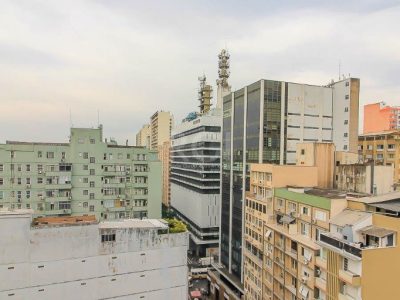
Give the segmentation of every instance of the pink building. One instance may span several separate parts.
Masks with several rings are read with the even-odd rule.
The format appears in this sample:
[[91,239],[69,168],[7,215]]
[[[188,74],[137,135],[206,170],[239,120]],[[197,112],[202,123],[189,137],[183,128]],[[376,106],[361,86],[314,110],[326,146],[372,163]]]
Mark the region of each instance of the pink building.
[[369,104],[364,106],[364,123],[363,132],[364,134],[369,133],[379,132],[383,131],[388,130],[400,129],[400,107],[396,107],[386,106],[384,102],[379,102],[377,103]]

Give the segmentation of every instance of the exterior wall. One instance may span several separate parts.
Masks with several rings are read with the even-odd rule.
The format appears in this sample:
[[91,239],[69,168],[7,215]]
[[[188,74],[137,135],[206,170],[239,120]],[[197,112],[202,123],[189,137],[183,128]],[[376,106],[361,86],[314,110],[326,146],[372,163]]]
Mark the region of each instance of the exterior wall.
[[300,143],[297,145],[296,158],[296,164],[303,166],[313,166],[317,167],[318,171],[318,182],[317,186],[321,188],[333,188],[334,164],[334,159],[335,147],[333,143]]
[[150,149],[151,145],[151,128],[149,124],[145,124],[142,128],[136,135],[136,146],[142,146],[148,148],[146,149]]
[[157,150],[158,146],[162,146],[164,142],[170,140],[171,135],[171,131],[173,127],[173,117],[171,113],[162,111],[158,111],[151,116],[150,124],[151,128],[151,150]]
[[191,238],[196,245],[205,244],[213,244],[217,243],[220,218],[220,158],[221,124],[221,110],[215,109],[193,120],[184,122],[175,128],[172,133],[171,158],[171,206],[177,213],[180,218],[190,224]]
[[171,195],[170,186],[170,150],[171,146],[170,145],[171,141],[170,140],[163,142],[163,145],[158,147],[158,156],[160,160],[162,163],[162,203],[167,207],[171,206],[170,205],[170,193]]
[[[310,166],[296,166],[284,165],[286,166],[267,164],[251,164],[251,184],[260,184],[265,185],[270,188],[274,188],[290,186],[290,185],[302,187],[313,187],[317,186],[318,182],[318,171],[316,167]],[[271,174],[271,177],[270,177],[266,174]]]
[[359,91],[360,83],[359,79],[349,78],[332,84],[333,98],[333,141],[338,151],[345,150],[343,151],[357,152],[358,123],[359,99]]
[[368,134],[359,136],[359,142],[358,151],[360,158],[365,161],[369,161],[373,160],[377,164],[387,165],[394,164],[394,183],[397,184],[400,182],[400,131],[387,131],[389,132],[384,132]]
[[74,215],[95,214],[97,219],[108,218],[108,219],[133,217],[138,218],[149,216],[158,217],[161,209],[161,193],[156,192],[161,185],[161,170],[160,163],[157,159],[157,153],[141,147],[127,146],[119,146],[114,142],[104,143],[102,136],[102,128],[94,129],[72,128],[69,143],[42,143],[8,142],[0,146],[0,207],[19,208],[29,208],[34,210],[36,215]]
[[374,133],[383,131],[387,130],[400,129],[398,117],[400,108],[396,107],[385,106],[384,102],[380,102],[376,103],[364,105],[364,122],[363,133],[365,134],[370,133]]
[[369,249],[363,250],[362,269],[362,300],[384,299],[393,300],[398,299],[398,280],[400,273],[400,260],[396,258],[400,257],[400,237],[399,233],[400,229],[400,219],[389,217],[377,214],[373,214],[373,224],[385,228],[393,230],[397,232],[397,239],[394,247]]
[[[187,233],[171,234],[158,234],[158,228],[125,228],[113,227],[105,229],[103,223],[98,224],[37,228],[30,228],[30,214],[16,216],[12,215],[0,215],[0,249],[8,249],[0,256],[0,271],[2,280],[0,284],[0,299],[71,299],[71,295],[80,299],[104,299],[108,298],[127,299],[187,299],[187,259],[186,255],[188,244]],[[116,233],[116,242],[102,242],[101,235],[104,231]],[[13,236],[22,237],[27,239],[13,239]]]

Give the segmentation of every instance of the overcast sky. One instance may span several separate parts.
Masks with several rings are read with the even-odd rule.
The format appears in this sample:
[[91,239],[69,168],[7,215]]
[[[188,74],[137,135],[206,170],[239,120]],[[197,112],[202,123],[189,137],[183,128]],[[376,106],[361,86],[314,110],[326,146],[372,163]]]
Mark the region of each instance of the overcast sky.
[[226,45],[231,55],[231,85],[235,89],[264,78],[323,85],[333,78],[337,79],[339,60],[342,72],[361,79],[361,105],[381,100],[393,105],[400,105],[400,1],[319,1],[214,1],[165,0],[161,1],[106,0],[102,1],[36,1],[2,0],[0,7],[0,142],[7,140],[50,141],[65,141],[69,133],[71,111],[73,127],[97,127],[97,110],[106,136],[114,136],[121,142],[127,139],[133,144],[135,134],[155,110],[170,110],[179,122],[189,112],[197,109],[197,77],[205,72],[209,83],[214,85],[217,74],[217,53]]

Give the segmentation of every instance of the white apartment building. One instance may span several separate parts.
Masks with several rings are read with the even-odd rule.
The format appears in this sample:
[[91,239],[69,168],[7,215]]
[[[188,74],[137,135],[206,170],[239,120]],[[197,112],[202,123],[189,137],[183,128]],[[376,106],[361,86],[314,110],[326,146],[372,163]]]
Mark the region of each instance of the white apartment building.
[[0,299],[50,299],[177,299],[187,299],[187,258],[188,236],[187,232],[169,234],[168,225],[162,221],[154,219],[141,220],[137,219],[127,219],[119,221],[97,222],[93,216],[55,217],[32,219],[31,210],[19,210],[15,211],[0,211]]

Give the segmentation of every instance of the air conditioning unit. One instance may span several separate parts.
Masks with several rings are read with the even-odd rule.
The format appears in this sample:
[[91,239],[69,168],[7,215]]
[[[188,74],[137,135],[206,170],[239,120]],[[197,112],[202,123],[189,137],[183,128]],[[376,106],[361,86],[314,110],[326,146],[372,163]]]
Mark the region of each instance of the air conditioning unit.
[[30,189],[31,187],[30,183],[29,185],[28,183],[26,186],[27,189]]
[[38,172],[39,174],[43,174],[41,173],[44,171],[40,170]]
[[72,200],[72,196],[69,196],[68,199],[71,200]]

